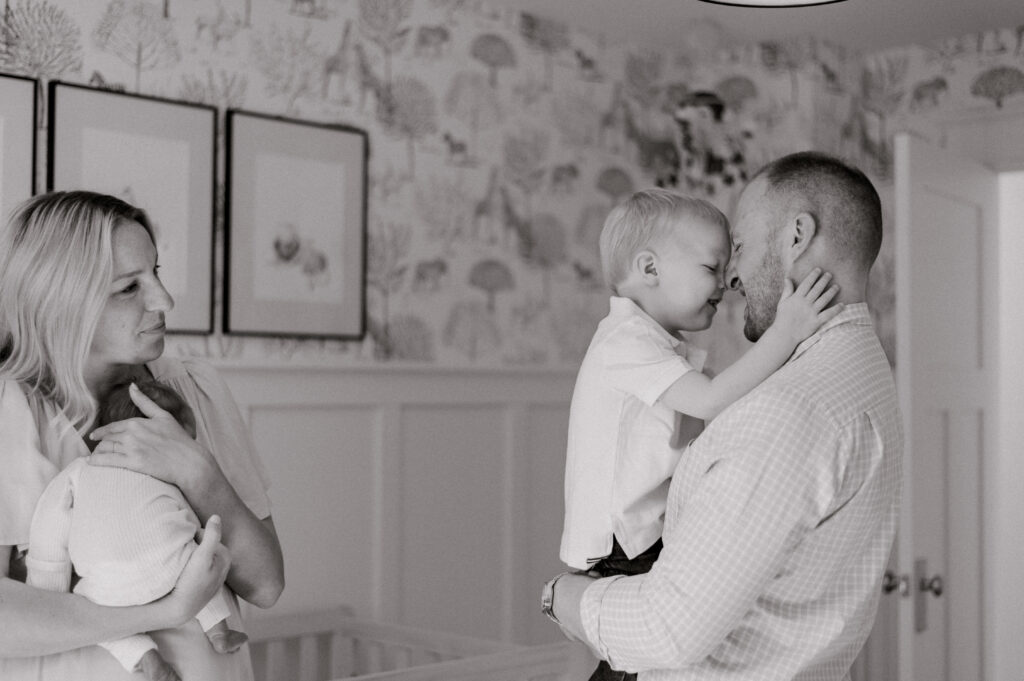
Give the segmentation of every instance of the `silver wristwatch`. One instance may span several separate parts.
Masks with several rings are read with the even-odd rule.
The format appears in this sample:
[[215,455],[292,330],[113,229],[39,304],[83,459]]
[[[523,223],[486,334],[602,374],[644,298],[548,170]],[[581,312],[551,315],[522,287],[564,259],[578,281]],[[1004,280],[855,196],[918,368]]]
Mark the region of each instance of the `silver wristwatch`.
[[553,622],[560,625],[560,623],[553,613],[554,586],[558,579],[570,573],[567,571],[557,575],[546,583],[543,588],[541,600],[541,611]]

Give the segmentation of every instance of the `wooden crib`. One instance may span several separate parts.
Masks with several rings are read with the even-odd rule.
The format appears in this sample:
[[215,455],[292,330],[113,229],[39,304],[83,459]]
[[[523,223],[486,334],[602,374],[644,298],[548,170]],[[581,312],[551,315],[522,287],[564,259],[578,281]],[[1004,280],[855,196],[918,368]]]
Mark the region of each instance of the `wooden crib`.
[[247,626],[256,681],[332,681],[336,679],[356,679],[363,681],[558,681],[568,677],[574,653],[572,644],[560,643],[536,646],[522,646],[414,627],[381,623],[354,617],[348,608],[337,608],[327,611],[270,617],[252,622]]

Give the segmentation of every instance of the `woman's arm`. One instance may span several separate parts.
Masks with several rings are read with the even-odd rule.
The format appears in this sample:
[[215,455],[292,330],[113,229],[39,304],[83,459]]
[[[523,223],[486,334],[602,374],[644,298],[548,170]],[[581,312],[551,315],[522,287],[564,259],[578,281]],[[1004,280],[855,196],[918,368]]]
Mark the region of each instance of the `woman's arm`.
[[179,487],[201,522],[215,514],[223,518],[223,542],[231,552],[232,564],[226,582],[240,597],[259,607],[268,608],[276,602],[284,587],[283,557],[272,518],[258,519],[248,508],[234,489],[210,452],[187,434],[177,421],[132,385],[130,390],[133,401],[148,418],[136,418],[109,424],[94,431],[90,437],[101,440],[92,454],[91,464],[119,466],[147,474]]
[[9,577],[9,569],[13,546],[0,546],[0,633],[0,657],[18,657],[46,655],[131,635],[143,631],[176,627],[188,621],[211,599],[224,581],[230,562],[229,554],[221,542],[220,520],[215,517],[209,519],[201,542],[184,569],[175,588],[165,597],[146,605],[122,607],[109,607],[97,605],[76,594],[35,589]]
[[227,582],[234,592],[247,601],[261,608],[269,608],[276,602],[284,588],[283,556],[272,517],[259,520],[242,501],[211,457],[206,457],[205,471],[195,471],[190,481],[179,487],[201,521],[215,513],[224,517],[223,542],[231,551],[232,565],[227,577]]

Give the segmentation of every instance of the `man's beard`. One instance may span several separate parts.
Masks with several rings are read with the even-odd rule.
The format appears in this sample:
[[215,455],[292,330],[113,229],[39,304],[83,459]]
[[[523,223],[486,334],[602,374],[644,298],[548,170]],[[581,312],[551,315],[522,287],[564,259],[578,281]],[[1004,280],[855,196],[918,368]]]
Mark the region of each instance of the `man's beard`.
[[775,251],[768,248],[752,281],[742,283],[746,300],[744,334],[749,341],[756,342],[775,320],[777,308],[783,290],[784,276],[781,259]]

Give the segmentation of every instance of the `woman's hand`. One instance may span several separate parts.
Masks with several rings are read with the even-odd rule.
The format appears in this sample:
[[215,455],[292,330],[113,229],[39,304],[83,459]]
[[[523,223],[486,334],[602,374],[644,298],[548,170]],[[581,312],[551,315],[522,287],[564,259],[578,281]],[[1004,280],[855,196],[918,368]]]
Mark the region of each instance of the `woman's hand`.
[[199,543],[179,577],[178,581],[170,593],[160,601],[169,608],[170,616],[177,626],[191,619],[217,592],[226,579],[230,565],[230,557],[228,549],[221,543],[221,518],[215,515],[210,517],[204,529],[200,531]]
[[208,469],[216,467],[211,455],[185,431],[175,418],[145,395],[132,383],[129,389],[130,398],[147,418],[134,418],[111,423],[96,429],[90,435],[91,439],[100,441],[89,459],[91,465],[120,467],[146,474],[179,487],[187,496],[195,481],[204,478]]
[[209,451],[190,437],[171,415],[143,394],[135,385],[130,385],[130,397],[147,418],[133,418],[109,424],[93,431],[91,438],[100,440],[89,460],[94,465],[121,467],[146,474],[178,487],[202,523],[216,515],[223,518],[223,543],[231,550],[232,566],[226,581],[235,593],[252,604],[265,608],[275,603],[284,587],[284,568],[280,545],[271,518],[257,519],[240,498]]

